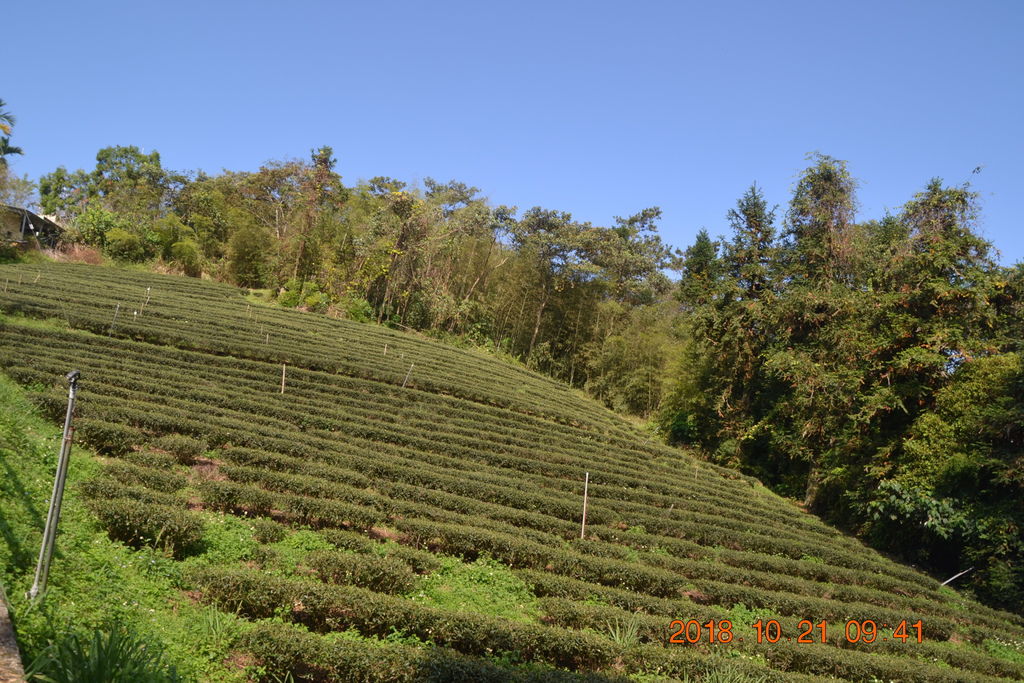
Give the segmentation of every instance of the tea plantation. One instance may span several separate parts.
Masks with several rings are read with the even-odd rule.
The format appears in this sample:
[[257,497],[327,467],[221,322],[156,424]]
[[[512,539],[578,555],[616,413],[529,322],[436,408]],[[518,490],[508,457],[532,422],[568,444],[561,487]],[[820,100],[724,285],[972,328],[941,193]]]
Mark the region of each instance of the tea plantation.
[[[247,674],[273,680],[788,680],[978,681],[1024,679],[1024,619],[981,606],[832,529],[755,482],[658,443],[610,412],[556,382],[486,356],[378,327],[268,307],[230,286],[88,265],[0,265],[0,366],[56,424],[62,418],[67,394],[61,378],[73,367],[82,371],[76,441],[99,453],[97,472],[74,489],[112,540],[173,558],[172,581],[189,602],[242,618],[230,655]],[[580,539],[584,473],[590,472],[586,535]]]

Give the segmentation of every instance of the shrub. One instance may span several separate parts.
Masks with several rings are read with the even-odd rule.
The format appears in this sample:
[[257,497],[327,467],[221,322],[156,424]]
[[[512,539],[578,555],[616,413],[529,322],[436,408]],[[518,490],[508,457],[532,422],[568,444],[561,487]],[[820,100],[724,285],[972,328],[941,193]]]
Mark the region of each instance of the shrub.
[[112,462],[106,466],[107,473],[119,481],[128,485],[137,484],[157,491],[170,493],[182,489],[186,484],[185,477],[178,473],[122,462]]
[[140,430],[130,426],[94,418],[82,418],[76,421],[76,432],[81,442],[102,454],[114,456],[123,455],[131,451],[133,446],[143,441],[143,436]]
[[104,249],[107,254],[117,260],[127,262],[140,262],[146,258],[146,251],[142,239],[137,235],[121,228],[115,227],[106,232]]
[[88,504],[112,538],[134,547],[145,545],[163,549],[174,557],[180,557],[197,547],[203,536],[203,523],[197,516],[187,511],[167,506],[142,502],[134,499],[117,498],[108,500],[100,499],[90,500]]
[[186,275],[192,277],[199,277],[202,273],[202,253],[198,244],[194,240],[186,239],[174,243],[170,249],[172,260],[181,267]]
[[382,593],[400,594],[410,591],[415,583],[415,574],[406,564],[395,558],[370,555],[362,555],[329,550],[312,552],[306,560],[306,564],[317,572],[322,581],[333,583],[355,585]]
[[284,526],[272,520],[264,518],[255,518],[252,522],[254,530],[254,537],[258,542],[266,544],[279,542],[285,537],[287,530]]
[[261,489],[252,486],[225,481],[204,481],[197,484],[197,488],[205,503],[213,509],[240,514],[263,516],[269,514],[272,504],[271,495]]
[[178,434],[170,434],[154,440],[150,445],[155,448],[169,452],[177,458],[180,463],[187,465],[193,464],[197,458],[209,449],[208,443],[204,440]]

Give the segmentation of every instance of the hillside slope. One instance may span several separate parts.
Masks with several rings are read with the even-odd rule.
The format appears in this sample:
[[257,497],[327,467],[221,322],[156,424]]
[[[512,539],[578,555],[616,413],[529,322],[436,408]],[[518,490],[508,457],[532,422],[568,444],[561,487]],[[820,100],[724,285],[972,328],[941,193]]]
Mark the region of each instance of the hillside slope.
[[[132,545],[156,545],[180,561],[180,587],[195,599],[250,620],[237,649],[270,675],[290,672],[296,680],[416,680],[436,676],[557,678],[572,670],[610,679],[639,674],[697,678],[717,670],[756,680],[792,680],[800,674],[863,680],[979,680],[1024,678],[1024,619],[975,604],[910,568],[891,562],[747,479],[652,441],[606,409],[553,381],[481,355],[380,328],[253,304],[231,286],[80,265],[0,266],[0,364],[55,420],[63,413],[61,377],[73,366],[82,371],[78,438],[107,456],[103,474],[83,484],[82,492],[112,537]],[[443,579],[489,565],[496,594],[500,577],[526,591],[519,605],[502,610],[460,601],[459,585]],[[214,511],[240,517],[249,531],[232,553],[219,552],[209,520]],[[586,538],[579,539],[584,472],[590,472]],[[674,620],[697,621],[676,640]]]

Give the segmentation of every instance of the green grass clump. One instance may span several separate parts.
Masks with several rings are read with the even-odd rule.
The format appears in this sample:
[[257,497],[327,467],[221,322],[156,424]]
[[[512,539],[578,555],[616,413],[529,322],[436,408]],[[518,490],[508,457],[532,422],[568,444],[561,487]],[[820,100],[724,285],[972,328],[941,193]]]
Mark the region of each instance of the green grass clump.
[[529,585],[504,565],[487,556],[482,556],[469,564],[453,557],[443,558],[441,568],[435,572],[421,578],[415,589],[408,594],[412,601],[445,609],[502,617],[516,621],[535,622],[539,615],[538,602]]
[[101,630],[96,630],[89,636],[72,632],[49,645],[26,670],[26,676],[31,680],[47,683],[178,683],[183,680],[174,666],[167,664],[162,648],[147,641],[120,624],[112,624]]

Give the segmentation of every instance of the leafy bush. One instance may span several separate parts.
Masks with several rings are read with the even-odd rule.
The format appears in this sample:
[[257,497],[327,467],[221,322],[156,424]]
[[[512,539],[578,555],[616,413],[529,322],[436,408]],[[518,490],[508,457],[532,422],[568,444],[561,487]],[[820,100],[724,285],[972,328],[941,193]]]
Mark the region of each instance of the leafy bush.
[[131,451],[134,445],[142,442],[144,438],[140,430],[127,425],[93,418],[81,418],[75,422],[77,436],[82,443],[96,450],[98,453],[115,456],[123,455]]
[[306,564],[316,571],[321,580],[332,583],[355,585],[382,593],[401,594],[411,590],[415,582],[415,574],[406,564],[395,558],[330,551],[315,551],[307,557]]
[[203,262],[201,249],[197,243],[191,239],[187,239],[173,243],[170,249],[170,253],[172,261],[182,267],[186,275],[192,277],[199,277],[202,273],[202,268]]
[[117,498],[113,499],[94,499],[87,502],[89,506],[97,516],[112,539],[121,541],[133,547],[145,545],[163,549],[174,557],[181,557],[197,547],[203,536],[203,525],[201,519],[187,511],[163,505],[147,503],[134,499]]
[[254,532],[254,538],[261,543],[275,543],[280,541],[285,537],[287,530],[284,526],[272,520],[264,518],[257,518],[252,521]]
[[137,484],[157,491],[169,493],[179,490],[186,485],[185,477],[179,473],[166,471],[149,467],[140,466],[126,462],[117,461],[108,464],[105,469],[108,474],[123,483],[130,485]]
[[105,236],[104,252],[116,260],[127,262],[140,262],[147,257],[145,246],[141,238],[137,235],[119,227],[109,229]]
[[154,440],[150,445],[155,448],[167,451],[176,457],[181,464],[190,465],[209,448],[208,443],[204,440],[178,434],[170,434]]

